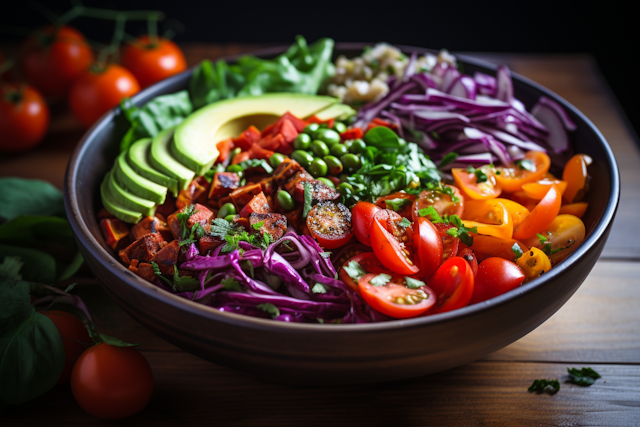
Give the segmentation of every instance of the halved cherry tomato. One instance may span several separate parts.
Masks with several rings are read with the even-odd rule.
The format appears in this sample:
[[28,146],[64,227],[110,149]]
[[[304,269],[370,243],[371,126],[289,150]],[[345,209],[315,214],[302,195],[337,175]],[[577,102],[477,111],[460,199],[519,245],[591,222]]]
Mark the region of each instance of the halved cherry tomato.
[[406,228],[399,224],[403,218],[395,212],[387,209],[383,209],[376,213],[370,231],[371,245],[375,254],[385,267],[398,274],[413,275],[419,272],[419,268],[412,258],[413,256],[409,250],[411,246],[412,231],[410,227]]
[[477,273],[478,269],[478,263],[477,258],[474,253],[470,248],[466,247],[459,252],[458,256],[466,260],[471,268],[474,278]]
[[549,156],[545,153],[534,151],[529,151],[521,161],[516,165],[509,167],[498,167],[496,173],[496,179],[502,188],[504,192],[512,193],[522,189],[522,185],[531,182],[537,181],[542,179],[548,171],[551,163]]
[[550,244],[550,252],[559,251],[548,256],[554,265],[560,262],[577,249],[580,244],[584,241],[586,229],[581,219],[572,215],[563,214],[554,218],[552,222],[544,231],[540,232],[547,240],[542,244],[537,235],[523,241],[524,244],[530,247],[536,247],[542,249],[546,244]]
[[543,251],[535,247],[532,247],[526,251],[517,259],[516,263],[522,270],[525,275],[525,283],[540,276],[550,270],[552,266],[549,258]]
[[514,263],[502,258],[495,257],[486,259],[480,263],[477,274],[475,278],[475,285],[472,297],[469,304],[475,304],[495,297],[505,293],[521,285],[524,280],[525,276],[521,269]]
[[513,229],[516,229],[524,220],[530,213],[530,211],[528,208],[517,202],[509,199],[502,198],[498,198],[493,200],[500,202],[505,208],[508,212],[511,217],[513,224]]
[[465,210],[462,217],[464,225],[470,228],[477,227],[477,234],[493,236],[504,239],[511,239],[513,232],[513,222],[509,213],[502,203],[499,202],[495,200],[470,200],[465,203]]
[[412,209],[412,218],[414,223],[419,216],[419,212],[421,209],[425,209],[432,205],[440,216],[449,215],[456,215],[461,216],[464,209],[464,199],[457,187],[449,185],[444,186],[448,188],[451,188],[454,194],[453,195],[458,201],[454,202],[452,196],[437,190],[428,190],[421,192],[418,198],[414,203]]
[[486,259],[492,257],[498,257],[513,261],[516,259],[513,250],[514,245],[517,245],[523,253],[528,250],[529,246],[526,246],[525,244],[514,239],[502,239],[492,236],[476,235],[473,239],[473,244],[471,248],[479,261],[481,262]]
[[460,168],[453,168],[451,172],[456,183],[461,192],[469,199],[479,200],[492,199],[498,197],[502,191],[501,187],[495,176],[494,169],[487,165],[480,168],[487,178],[485,182],[478,183],[476,174]]
[[379,207],[371,203],[360,201],[351,210],[353,230],[357,239],[363,244],[371,247],[371,243],[369,234],[374,216],[380,209]]
[[424,279],[428,281],[438,269],[441,263],[443,251],[443,243],[437,229],[430,221],[423,217],[419,217],[417,222],[413,224],[414,232],[413,241],[415,248],[415,252],[420,268],[420,274]]
[[566,181],[550,179],[544,179],[539,181],[525,184],[523,185],[522,189],[527,196],[533,199],[537,200],[541,200],[547,193],[551,185],[555,185],[560,193],[563,194],[567,187],[567,183]]
[[311,234],[323,248],[330,249],[334,249],[342,246],[352,238],[353,234],[351,224],[351,214],[348,208],[341,203],[325,202],[321,202],[314,206],[309,212],[306,220],[306,224]]
[[392,276],[391,281],[384,285],[380,286],[374,286],[369,282],[377,276],[377,274],[367,274],[359,279],[358,284],[362,297],[371,307],[380,312],[394,318],[407,318],[416,317],[424,313],[432,307],[436,301],[436,297],[433,291],[427,286],[421,286],[416,289],[411,289],[404,285],[404,277],[396,275]]
[[[391,209],[395,211],[402,216],[412,221],[412,208],[414,201],[418,198],[417,196],[402,192],[397,192],[392,194],[378,198],[375,204],[379,207],[383,209]],[[392,205],[387,203],[391,201],[401,202],[401,204],[406,203],[398,210],[394,209]]]
[[585,154],[577,154],[570,159],[565,166],[563,172],[563,180],[567,182],[567,188],[562,196],[566,203],[572,203],[581,201],[588,188],[588,173],[587,168],[592,162],[591,157]]
[[526,239],[536,235],[547,228],[558,214],[561,204],[561,196],[555,185],[553,184],[547,194],[538,204],[513,234],[513,238],[519,240]]
[[183,71],[187,68],[186,60],[182,51],[173,41],[160,37],[153,38],[147,35],[143,35],[125,47],[122,54],[122,65],[129,70],[135,76],[139,83],[143,88],[147,87],[157,82]]
[[357,262],[363,270],[368,273],[381,274],[379,273],[394,274],[384,267],[382,265],[373,252],[364,252],[353,257],[344,262],[339,272],[339,279],[349,286],[360,296],[360,290],[358,284],[358,282],[351,277],[343,267],[348,266],[352,262]]
[[453,310],[467,306],[473,293],[474,285],[474,278],[472,268],[466,260],[460,257],[453,257],[444,262],[440,267],[428,285],[436,293],[436,305],[434,308],[434,313],[439,313]]
[[457,256],[459,250],[460,238],[452,236],[446,233],[450,229],[455,227],[451,224],[438,223],[434,225],[438,232],[442,240],[443,245],[442,262],[444,262],[450,258]]
[[529,212],[533,210],[536,206],[539,201],[531,198],[527,196],[527,195],[522,189],[513,193],[504,194],[503,196],[508,199],[513,201],[525,207]]
[[588,202],[577,202],[579,203],[568,204],[561,206],[559,214],[568,214],[573,215],[581,219],[588,207]]

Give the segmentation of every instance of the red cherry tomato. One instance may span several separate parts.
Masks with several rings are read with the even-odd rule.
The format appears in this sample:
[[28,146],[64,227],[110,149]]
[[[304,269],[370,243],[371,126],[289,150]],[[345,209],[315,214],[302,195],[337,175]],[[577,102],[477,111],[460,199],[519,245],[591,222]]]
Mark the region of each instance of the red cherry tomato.
[[432,307],[436,301],[435,293],[427,286],[421,286],[416,289],[411,289],[405,286],[403,276],[392,276],[391,281],[384,285],[380,286],[374,286],[369,282],[379,275],[374,273],[365,275],[359,279],[358,284],[362,297],[371,307],[380,312],[394,318],[407,318],[416,317],[424,313]]
[[131,71],[143,88],[147,87],[157,82],[188,69],[186,60],[182,51],[175,43],[170,40],[159,37],[152,38],[147,35],[143,35],[124,48],[122,55],[122,65]]
[[8,87],[0,88],[0,151],[15,152],[27,150],[39,144],[46,133],[49,123],[49,111],[46,104],[40,94],[33,87],[27,86],[19,89]]
[[525,278],[525,276],[521,269],[514,263],[502,258],[495,257],[488,258],[481,262],[478,268],[478,272],[475,278],[475,287],[471,299],[470,304],[475,304],[495,297],[505,293],[521,285]]
[[400,223],[403,218],[398,214],[392,210],[384,209],[376,213],[370,230],[371,245],[375,254],[385,267],[396,273],[410,276],[418,273],[419,268],[412,258],[413,256],[409,250],[411,246],[412,231],[410,227],[403,227]]
[[52,26],[47,26],[33,36],[26,40],[22,48],[21,61],[21,67],[27,80],[45,95],[60,98],[66,95],[74,82],[88,69],[93,60],[93,54],[83,35],[72,27],[64,26],[57,29]]
[[351,258],[344,262],[339,272],[339,279],[348,285],[360,296],[360,292],[357,281],[350,276],[344,268],[346,266],[348,267],[351,262],[357,262],[363,270],[369,273],[373,273],[378,274],[382,273],[391,274],[390,270],[386,269],[380,262],[373,252],[365,252]]
[[142,410],[148,403],[152,395],[154,382],[152,371],[145,357],[137,350],[131,347],[117,347],[105,343],[101,343],[86,350],[79,358],[72,372],[71,381],[72,392],[79,405],[87,412],[96,417],[106,419],[119,419],[131,416]]
[[73,85],[69,94],[70,107],[74,114],[83,125],[88,128],[107,111],[119,104],[122,98],[132,96],[140,90],[140,86],[134,76],[127,69],[115,64],[110,64],[102,71],[88,71],[79,78]]
[[437,190],[425,191],[421,192],[418,199],[414,203],[412,209],[412,215],[414,223],[419,216],[419,212],[421,209],[425,209],[432,205],[440,216],[449,215],[457,215],[461,217],[464,210],[464,199],[457,187],[449,185],[445,185],[444,187],[451,188],[453,192],[453,196],[459,201],[454,202],[452,196]]
[[374,215],[381,209],[372,203],[364,202],[359,202],[351,209],[353,232],[360,243],[371,246],[369,233],[373,220]]
[[70,380],[72,369],[77,359],[86,349],[92,345],[92,342],[85,325],[78,317],[63,311],[53,310],[51,311],[45,311],[40,313],[50,318],[58,330],[63,341],[65,352],[65,362],[63,370],[57,384],[67,383]]
[[445,312],[461,308],[468,305],[474,290],[474,278],[472,270],[468,262],[464,259],[460,257],[453,257],[444,262],[440,267],[428,285],[435,293],[437,298],[434,310],[435,313]]
[[414,230],[413,240],[415,248],[415,252],[419,264],[421,277],[427,281],[435,274],[441,264],[443,252],[443,241],[435,226],[430,221],[423,217],[419,217],[417,221],[413,226]]
[[478,262],[476,257],[473,251],[467,247],[465,247],[459,252],[458,256],[466,260],[470,266],[474,277],[477,275],[478,269]]
[[444,262],[448,259],[457,256],[459,250],[460,240],[458,237],[454,237],[446,233],[448,230],[455,227],[451,224],[438,223],[434,224],[442,240],[443,246],[442,262]]
[[348,208],[341,203],[325,202],[321,202],[314,206],[309,212],[306,220],[306,224],[311,234],[324,249],[335,249],[340,247],[347,243],[353,236],[351,221],[351,214]]

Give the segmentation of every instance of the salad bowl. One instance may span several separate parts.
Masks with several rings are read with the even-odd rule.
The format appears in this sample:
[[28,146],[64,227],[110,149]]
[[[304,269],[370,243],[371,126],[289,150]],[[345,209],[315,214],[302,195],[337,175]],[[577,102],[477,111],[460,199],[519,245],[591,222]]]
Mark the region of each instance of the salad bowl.
[[[529,110],[542,95],[562,105],[578,128],[571,137],[575,149],[594,158],[589,170],[592,178],[586,200],[590,206],[583,219],[587,232],[584,242],[566,259],[542,276],[498,297],[454,311],[418,318],[363,324],[303,324],[280,322],[225,312],[176,296],[142,279],[131,272],[116,259],[102,237],[96,217],[100,204],[100,182],[118,154],[118,141],[124,133],[122,112],[116,108],[105,115],[83,136],[68,165],[64,193],[67,214],[83,256],[109,295],[134,319],[168,342],[207,360],[271,381],[308,385],[333,385],[388,381],[426,375],[469,363],[510,344],[532,331],[560,309],[581,285],[595,264],[606,242],[617,209],[620,187],[618,168],[611,149],[600,132],[581,112],[554,93],[523,77],[513,74],[514,94]],[[133,102],[140,106],[156,96],[187,89],[191,70],[151,86],[134,97]],[[467,73],[480,72],[495,75],[497,66],[471,58],[457,56]],[[334,54],[352,57],[360,54],[365,44],[338,42]],[[285,46],[253,52],[255,56],[268,58],[284,52]],[[435,52],[427,49],[398,46],[405,54]],[[223,58],[229,62],[236,61],[236,57]]]

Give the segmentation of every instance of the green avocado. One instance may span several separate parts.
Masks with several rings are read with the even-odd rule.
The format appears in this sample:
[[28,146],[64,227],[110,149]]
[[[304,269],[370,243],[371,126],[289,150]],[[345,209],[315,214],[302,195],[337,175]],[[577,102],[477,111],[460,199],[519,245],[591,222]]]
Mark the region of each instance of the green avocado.
[[141,213],[126,208],[116,202],[110,192],[108,183],[111,178],[111,173],[107,172],[102,182],[100,189],[102,203],[106,210],[117,218],[129,223],[136,223],[140,221],[142,217]]
[[337,98],[296,93],[271,93],[258,96],[240,97],[216,102],[200,109],[188,116],[176,129],[171,147],[171,151],[175,158],[199,175],[203,175],[212,165],[218,156],[217,143],[223,140],[238,136],[252,124],[261,129],[274,122],[282,115],[287,112],[301,118],[310,116],[338,102]]
[[124,189],[137,196],[151,201],[158,204],[163,204],[166,196],[167,188],[157,184],[143,177],[135,172],[126,160],[126,151],[123,151],[116,159],[113,170],[118,181]]
[[352,116],[356,114],[356,112],[353,108],[348,105],[344,104],[333,104],[325,109],[314,114],[319,119],[325,121],[333,118],[334,119],[341,121],[345,120]]
[[151,138],[143,138],[133,143],[130,148],[127,155],[127,159],[133,170],[143,177],[158,184],[168,188],[175,197],[178,197],[177,180],[162,173],[153,168],[149,159],[152,140]]
[[195,172],[191,170],[181,163],[172,155],[169,147],[173,138],[175,128],[170,128],[160,132],[152,141],[149,160],[152,166],[157,170],[177,180],[178,184],[178,189],[186,189],[194,178]]
[[156,204],[149,200],[137,196],[124,189],[116,180],[114,173],[110,173],[108,181],[108,189],[114,200],[122,206],[126,208],[140,213],[146,216],[154,216],[156,208]]

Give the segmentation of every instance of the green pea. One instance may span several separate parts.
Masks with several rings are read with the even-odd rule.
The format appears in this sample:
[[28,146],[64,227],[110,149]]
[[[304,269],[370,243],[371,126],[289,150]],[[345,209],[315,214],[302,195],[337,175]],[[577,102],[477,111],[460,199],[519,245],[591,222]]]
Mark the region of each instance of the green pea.
[[321,129],[316,132],[316,138],[321,140],[327,144],[327,146],[332,146],[336,144],[340,143],[340,135],[336,131],[329,129]]
[[353,195],[353,188],[351,184],[344,182],[340,184],[339,184],[337,188],[337,190],[342,196],[349,197],[352,193]]
[[218,212],[217,217],[220,218],[225,218],[230,215],[234,215],[237,213],[236,210],[235,205],[231,203],[227,203],[222,206]]
[[303,168],[308,169],[308,168],[310,164],[313,160],[313,156],[307,152],[302,150],[296,150],[291,154],[291,158],[299,163]]
[[295,150],[306,150],[308,149],[311,142],[311,138],[309,134],[305,133],[300,133],[296,138],[293,143],[293,146]]
[[366,143],[361,139],[355,139],[357,140],[353,140],[349,147],[349,152],[352,153],[357,154],[361,154],[366,148]]
[[276,168],[284,161],[285,157],[283,154],[279,153],[275,153],[270,157],[269,161],[271,165],[274,169]]
[[229,152],[228,159],[228,161],[230,164],[234,157],[242,151],[240,147],[237,147],[235,148]]
[[345,154],[349,152],[348,151],[347,147],[343,144],[336,144],[331,147],[330,148],[330,154],[337,157],[340,157]]
[[324,177],[318,177],[317,180],[323,183],[329,187],[330,188],[335,188],[335,186],[333,182],[329,179]]
[[333,129],[334,130],[338,133],[340,134],[345,132],[347,129],[346,125],[344,123],[340,122],[335,122]]
[[325,163],[326,163],[328,168],[328,172],[332,175],[336,176],[341,173],[343,169],[343,165],[342,164],[338,158],[334,156],[325,156],[324,159]]
[[234,221],[235,215],[231,214],[223,218],[226,220],[226,221],[232,223]]
[[311,123],[304,128],[302,132],[311,136],[313,136],[315,132],[319,129],[319,125],[315,123]]
[[290,211],[294,209],[295,208],[295,204],[291,196],[287,191],[281,190],[280,190],[277,195],[277,200],[279,205],[286,211]]
[[360,159],[357,155],[352,153],[344,154],[340,159],[346,171],[353,172],[359,169],[361,165]]
[[312,141],[309,147],[310,149],[316,157],[323,157],[329,154],[329,149],[325,143],[323,141],[319,140],[315,140],[313,141]]
[[318,158],[317,158],[313,160],[309,166],[309,171],[315,178],[324,176],[327,174],[328,168],[326,163],[322,159]]

